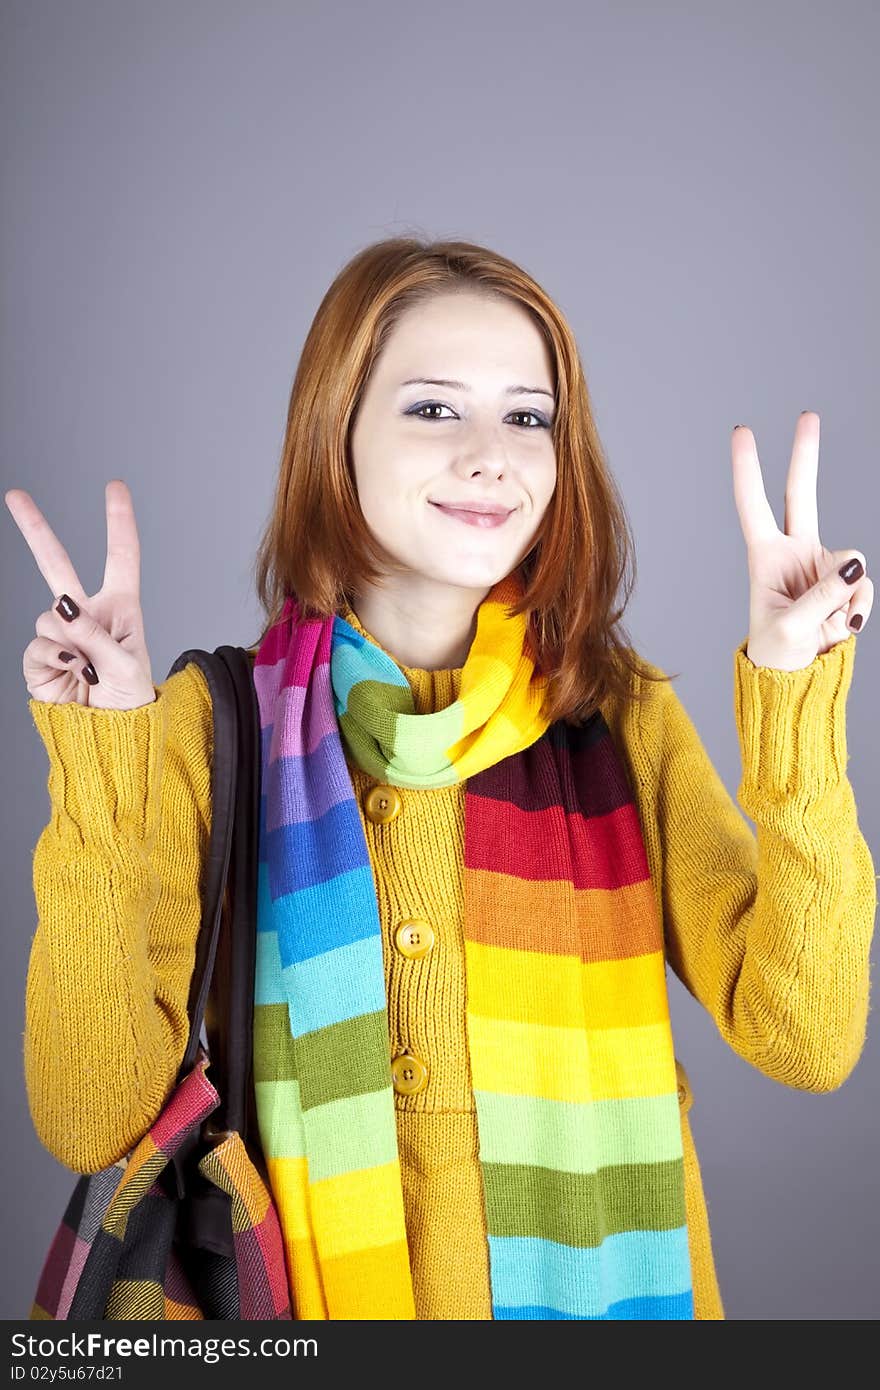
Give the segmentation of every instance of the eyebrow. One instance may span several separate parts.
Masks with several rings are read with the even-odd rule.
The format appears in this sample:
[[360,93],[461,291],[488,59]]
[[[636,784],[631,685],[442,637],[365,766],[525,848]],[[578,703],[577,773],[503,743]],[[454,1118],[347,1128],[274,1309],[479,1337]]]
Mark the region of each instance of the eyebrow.
[[[456,380],[425,378],[410,378],[400,383],[401,387],[413,384],[424,384],[442,386],[467,392],[471,390],[465,383]],[[517,385],[506,388],[507,395],[544,394],[555,400],[554,394],[544,388]]]

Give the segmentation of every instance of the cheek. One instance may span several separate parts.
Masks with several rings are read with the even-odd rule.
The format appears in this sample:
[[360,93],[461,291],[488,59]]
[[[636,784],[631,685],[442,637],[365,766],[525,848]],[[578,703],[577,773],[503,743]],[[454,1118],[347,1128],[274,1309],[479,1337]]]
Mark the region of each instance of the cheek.
[[536,506],[546,507],[555,490],[557,474],[555,459],[551,458],[544,469],[537,476],[533,493]]
[[376,484],[365,488],[360,498],[361,508],[368,523],[373,531],[400,539],[412,533],[412,505],[409,501],[402,482],[386,476],[380,485]]

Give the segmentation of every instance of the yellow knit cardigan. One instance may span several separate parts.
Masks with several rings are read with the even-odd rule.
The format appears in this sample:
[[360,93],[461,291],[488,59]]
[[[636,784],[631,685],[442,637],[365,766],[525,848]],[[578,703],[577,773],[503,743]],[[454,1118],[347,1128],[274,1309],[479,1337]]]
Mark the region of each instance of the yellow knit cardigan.
[[[857,642],[853,635],[799,672],[754,667],[741,644],[734,656],[734,702],[743,771],[737,800],[758,828],[756,838],[727,792],[672,685],[650,685],[645,704],[607,700],[601,710],[628,766],[637,803],[670,967],[713,1017],[722,1037],[744,1060],[785,1085],[819,1093],[841,1086],[859,1061],[866,1034],[877,883],[846,772],[845,708]],[[192,664],[156,688],[155,703],[121,713],[29,700],[32,717],[48,751],[51,815],[34,851],[33,880],[38,916],[25,989],[24,1069],[31,1115],[39,1139],[61,1163],[78,1172],[95,1172],[126,1153],[157,1115],[175,1082],[188,1034],[187,1002],[200,916],[198,885],[210,829],[211,701],[202,672]],[[475,1114],[466,1044],[462,917],[463,785],[431,790],[400,788],[402,813],[389,823],[375,822],[362,810],[373,779],[349,763],[373,870],[382,928],[391,1055],[409,1049],[428,1064],[429,1083],[422,1091],[394,1096],[417,1318],[482,1320],[491,1316]],[[677,1061],[695,1317],[724,1319],[701,1174],[690,1125],[691,1086],[683,1064]],[[457,699],[461,670],[428,671],[402,666],[421,714]],[[395,934],[400,921],[415,915],[431,923],[435,943],[420,960],[402,952]],[[351,608],[343,615],[372,642]]]

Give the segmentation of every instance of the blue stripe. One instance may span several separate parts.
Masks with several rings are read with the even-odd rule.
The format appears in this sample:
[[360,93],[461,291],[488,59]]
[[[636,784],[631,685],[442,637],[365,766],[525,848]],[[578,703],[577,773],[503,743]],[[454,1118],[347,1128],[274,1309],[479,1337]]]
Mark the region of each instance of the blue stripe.
[[257,867],[257,933],[275,933],[275,927],[271,897],[269,889],[268,864],[260,860]]
[[268,863],[270,894],[276,900],[296,891],[321,886],[352,869],[370,865],[369,852],[356,803],[352,797],[334,804],[323,816],[278,827],[267,833],[266,844],[260,855]]
[[300,1024],[294,1036],[387,1007],[383,978],[383,960],[380,936],[367,937],[339,948],[288,965],[284,975],[275,931],[262,931],[257,934],[255,970],[255,1002],[262,1005],[290,1004]]
[[[273,905],[272,919],[277,929],[282,968],[326,952],[330,940],[343,945],[381,934],[376,899],[364,896],[368,887],[372,888],[373,880],[369,864],[312,889],[299,891],[277,900]],[[328,934],[328,923],[332,929]]]
[[287,995],[282,978],[277,936],[274,931],[259,931],[256,940],[255,987],[255,1003],[261,1005],[287,1003]]
[[[590,1320],[694,1320],[694,1308],[692,1292],[677,1295],[631,1300],[612,1304],[603,1319],[583,1319]],[[519,1307],[493,1306],[493,1319],[498,1320],[575,1320],[573,1316],[548,1307],[538,1306]]]
[[665,1299],[684,1295],[691,1291],[691,1271],[686,1224],[671,1231],[632,1231],[607,1236],[598,1247],[576,1247],[537,1237],[488,1236],[492,1294],[499,1308],[554,1307],[563,1318],[596,1319],[621,1316],[612,1309],[632,1302],[662,1305]]
[[[409,682],[394,661],[383,651],[370,643],[338,614],[334,623],[331,652],[332,692],[338,718],[340,714],[347,713],[351,688],[364,680],[380,681],[391,686],[399,687],[411,693]],[[366,654],[362,651],[365,646],[368,650]]]
[[362,1015],[387,1010],[387,1000],[384,986],[382,942],[378,935],[348,944],[307,960],[298,961],[284,972],[283,980],[290,1006],[291,1019],[297,1021],[293,1036],[297,1036]]

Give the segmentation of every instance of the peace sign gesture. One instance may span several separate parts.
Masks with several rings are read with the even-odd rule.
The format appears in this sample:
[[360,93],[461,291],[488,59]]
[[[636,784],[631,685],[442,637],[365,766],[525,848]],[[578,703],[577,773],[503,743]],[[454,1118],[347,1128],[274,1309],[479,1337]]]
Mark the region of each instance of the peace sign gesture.
[[24,651],[23,674],[29,693],[36,700],[53,703],[77,703],[94,708],[128,710],[153,702],[156,698],[145,641],[140,603],[140,547],[130,491],[121,479],[106,483],[107,554],[102,588],[93,596],[86,595],[66,550],[28,493],[17,488],[6,492],[5,501],[53,595],[53,605],[38,617],[35,628],[38,635]]
[[755,441],[750,428],[738,425],[731,436],[735,499],[747,548],[751,588],[747,656],[756,665],[789,671],[803,668],[861,627],[871,612],[874,591],[863,552],[852,549],[833,551],[823,546],[818,535],[817,484],[820,420],[816,412],[804,411],[798,419],[786,487],[784,531],[779,531],[765,492]]

